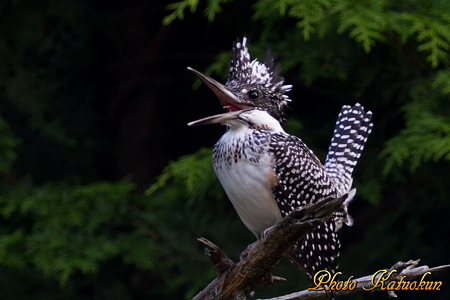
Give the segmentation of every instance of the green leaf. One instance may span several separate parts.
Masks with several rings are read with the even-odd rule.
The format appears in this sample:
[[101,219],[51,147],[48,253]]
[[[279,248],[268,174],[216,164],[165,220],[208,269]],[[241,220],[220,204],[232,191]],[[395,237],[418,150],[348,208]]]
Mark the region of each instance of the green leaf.
[[[450,110],[448,105],[439,108],[438,104],[442,93],[438,90],[432,90],[429,83],[425,83],[415,87],[411,92],[412,96],[415,100],[403,106],[403,111],[405,112],[406,126],[400,133],[387,141],[385,145],[385,149],[381,152],[381,157],[385,158],[386,162],[384,173],[386,174],[406,164],[411,172],[413,172],[424,163],[430,161],[436,162],[441,159],[450,160],[450,116],[444,112]],[[435,82],[435,86],[441,81],[444,73],[439,73],[435,79],[430,80]]]
[[198,0],[184,0],[179,2],[169,4],[165,7],[169,10],[173,10],[174,11],[170,14],[164,17],[162,21],[163,25],[168,25],[172,22],[177,19],[182,20],[184,19],[184,11],[188,8],[189,8],[191,13],[195,13],[196,10],[198,5]]

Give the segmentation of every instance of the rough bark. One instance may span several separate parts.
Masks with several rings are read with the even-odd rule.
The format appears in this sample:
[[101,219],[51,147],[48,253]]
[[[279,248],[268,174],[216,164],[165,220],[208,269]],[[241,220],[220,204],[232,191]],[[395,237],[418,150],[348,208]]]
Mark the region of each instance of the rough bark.
[[[193,300],[247,299],[253,291],[276,283],[286,281],[286,279],[272,275],[272,270],[279,262],[287,251],[300,239],[319,225],[332,217],[332,213],[340,207],[345,197],[337,199],[330,198],[292,213],[264,232],[259,240],[252,244],[241,254],[240,261],[236,263],[229,259],[219,247],[205,238],[199,238],[199,241],[207,246],[205,253],[209,258],[218,271],[217,276],[207,287],[196,295]],[[380,270],[369,275],[355,279],[349,278],[348,288],[344,288],[346,283],[340,280],[337,272],[335,282],[341,284],[332,290],[326,290],[326,287],[331,285],[333,281],[321,285],[317,288],[325,287],[321,290],[310,290],[316,286],[317,280],[312,284],[310,289],[266,300],[305,300],[335,297],[365,291],[386,291],[390,297],[396,297],[395,290],[390,290],[386,287],[392,282],[411,282],[417,279],[423,280],[426,276],[437,272],[449,270],[450,264],[432,268],[425,266],[417,267],[419,260],[405,262],[399,262],[384,271]],[[383,286],[374,287],[381,275]],[[355,283],[349,289],[350,280]]]
[[344,197],[336,199],[330,198],[292,213],[263,233],[261,238],[256,242],[250,245],[241,255],[241,259],[237,264],[227,258],[226,254],[217,246],[211,242],[203,238],[198,239],[208,247],[205,252],[210,258],[215,267],[218,269],[217,277],[202,291],[193,298],[194,300],[207,299],[245,299],[249,296],[251,292],[278,282],[286,281],[284,278],[273,276],[271,273],[273,269],[279,262],[287,251],[301,238],[316,227],[332,217],[332,213],[339,208],[342,204]]

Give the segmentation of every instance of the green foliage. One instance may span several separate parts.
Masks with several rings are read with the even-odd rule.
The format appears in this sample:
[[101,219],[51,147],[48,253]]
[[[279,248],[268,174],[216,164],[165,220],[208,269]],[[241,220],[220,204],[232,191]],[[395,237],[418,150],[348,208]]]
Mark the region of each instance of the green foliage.
[[214,173],[211,162],[212,152],[211,148],[203,148],[193,154],[181,157],[177,161],[169,163],[158,178],[156,182],[147,189],[146,195],[150,196],[156,192],[161,190],[165,187],[170,186],[176,186],[178,189],[168,189],[166,194],[162,198],[165,203],[181,199],[187,199],[187,203],[191,204],[195,201],[204,201],[207,197],[221,199],[223,194],[217,179]]
[[[2,227],[0,238],[0,264],[22,268],[32,265],[46,274],[58,277],[61,283],[65,284],[71,275],[78,271],[89,273],[97,271],[99,263],[117,256],[121,255],[125,263],[136,265],[142,269],[147,269],[153,266],[152,254],[155,243],[150,229],[144,226],[139,217],[135,212],[137,203],[130,194],[134,187],[128,180],[114,183],[101,182],[83,186],[72,186],[51,183],[37,187],[28,187],[24,186],[0,197],[0,212],[4,223],[9,224]],[[121,232],[117,229],[118,225],[133,228],[134,232]],[[21,220],[27,220],[20,227],[15,228],[15,224]]]
[[176,19],[183,20],[184,18],[184,10],[188,8],[189,8],[191,13],[195,13],[198,4],[198,0],[189,0],[187,1],[182,1],[174,3],[167,5],[167,9],[170,10],[174,10],[174,11],[163,19],[163,24],[166,25],[170,24],[170,23]]
[[330,14],[329,9],[332,5],[332,1],[327,0],[315,1],[310,0],[304,1],[281,0],[279,1],[264,0],[262,1],[258,1],[255,6],[255,19],[261,19],[268,18],[272,14],[276,14],[278,12],[281,17],[287,15],[296,19],[301,19],[297,23],[297,27],[301,29],[303,38],[308,41],[311,36],[316,33],[322,37],[329,28],[330,22],[329,23]]
[[[170,4],[166,6],[168,10],[173,10],[173,12],[165,17],[162,22],[165,26],[177,19],[182,20],[184,19],[184,11],[189,8],[191,13],[195,13],[198,6],[199,2],[198,0],[186,0]],[[204,12],[205,16],[207,17],[208,21],[212,22],[215,18],[216,14],[220,13],[222,11],[221,4],[232,0],[208,0],[208,4]]]
[[386,1],[366,1],[362,2],[358,1],[338,1],[333,10],[338,15],[340,22],[338,30],[339,35],[349,30],[349,36],[361,44],[366,53],[370,52],[376,41],[385,42],[386,40],[384,34],[390,24],[388,24],[388,19],[385,14],[386,6]]
[[215,18],[216,14],[221,13],[222,11],[221,4],[224,3],[231,1],[232,0],[208,0],[208,4],[207,7],[204,12],[209,22],[212,22]]
[[[447,13],[450,7],[447,2],[446,6],[433,8],[428,11],[411,13],[409,12],[403,12],[393,16],[395,21],[391,24],[397,29],[396,32],[404,42],[411,36],[415,36],[417,41],[421,43],[417,48],[418,51],[424,51],[430,53],[426,60],[430,63],[433,68],[437,67],[440,63],[448,63],[449,61],[448,52],[450,48],[450,33],[448,27],[449,17]],[[440,11],[441,8],[447,11]],[[444,3],[447,1],[443,1],[440,3]]]
[[[64,288],[71,277],[79,273],[85,274],[96,273],[104,263],[119,258],[124,264],[153,273],[163,281],[168,293],[185,293],[186,298],[190,298],[214,276],[214,270],[207,257],[202,255],[196,239],[200,233],[224,245],[231,255],[240,253],[248,242],[250,234],[244,235],[244,239],[233,238],[233,232],[243,231],[242,225],[223,196],[223,192],[213,172],[211,164],[211,149],[201,149],[194,154],[182,157],[168,165],[153,185],[146,192],[147,196],[134,192],[135,187],[128,178],[118,182],[98,182],[87,185],[74,186],[63,183],[49,183],[39,186],[22,186],[0,196],[0,221],[3,225],[0,231],[0,265],[23,270],[31,267],[58,280]],[[191,274],[193,269],[198,271],[194,278]],[[230,239],[236,240],[232,245],[227,245]]]
[[[425,257],[430,261],[445,260],[445,254],[436,259],[434,252],[444,253],[449,249],[440,241],[449,230],[439,225],[431,225],[439,222],[434,216],[442,215],[448,208],[448,169],[450,157],[450,109],[449,105],[450,87],[449,57],[450,43],[450,2],[411,0],[394,1],[376,0],[331,0],[327,1],[259,0],[253,6],[254,12],[252,20],[261,27],[255,32],[250,32],[252,58],[259,57],[270,45],[279,56],[279,61],[286,72],[288,82],[291,77],[303,79],[313,92],[317,89],[324,93],[335,93],[331,99],[339,103],[324,102],[317,116],[321,121],[326,120],[335,106],[352,103],[355,99],[362,102],[366,108],[374,110],[374,131],[359,163],[355,175],[355,184],[361,197],[374,206],[364,210],[369,213],[356,221],[367,233],[351,234],[349,252],[345,251],[340,265],[354,274],[367,274],[364,268],[371,264],[372,268],[388,267],[389,263],[413,257]],[[287,126],[288,131],[298,134],[306,140],[323,140],[324,123],[308,120],[308,108],[312,107],[310,99],[293,99],[302,102],[301,109],[305,109],[300,123],[294,117],[292,125]],[[225,76],[230,53],[221,53],[207,71]],[[322,149],[316,152],[320,153],[328,145],[321,145]],[[384,236],[381,241],[373,236]],[[315,145],[308,143],[316,151]],[[376,217],[366,218],[372,214]]]
[[[148,197],[146,204],[146,211],[157,211],[157,215],[145,221],[153,223],[158,236],[158,252],[159,258],[156,263],[156,269],[163,269],[168,271],[160,274],[163,278],[168,290],[174,291],[187,288],[185,298],[191,298],[214,277],[215,272],[207,257],[199,254],[201,248],[196,239],[200,234],[213,240],[223,246],[229,255],[236,255],[245,249],[245,245],[253,239],[250,233],[245,231],[242,224],[233,210],[228,200],[224,198],[224,193],[213,171],[211,160],[212,152],[210,148],[203,148],[192,154],[180,157],[177,161],[171,161],[161,174],[145,193]],[[192,276],[192,270],[196,270],[195,277]],[[240,236],[235,236],[235,232],[241,232]],[[228,243],[231,239],[234,243]]]
[[444,99],[450,97],[450,69],[445,69],[437,72],[431,86],[432,88],[441,92],[442,96],[444,96]]
[[[52,0],[38,1],[12,1],[0,7],[0,166],[2,178],[12,173],[21,180],[3,181],[0,186],[0,291],[20,290],[20,296],[7,295],[8,299],[138,299],[150,294],[151,299],[169,299],[190,298],[213,278],[216,272],[195,239],[203,235],[218,244],[234,259],[254,238],[242,224],[224,194],[211,166],[211,149],[203,149],[170,162],[144,194],[136,190],[130,179],[114,182],[100,181],[94,174],[94,163],[83,163],[94,161],[92,151],[103,142],[96,128],[104,116],[91,110],[95,89],[91,83],[91,64],[99,59],[88,42],[96,38],[89,14],[97,12],[89,1],[72,2]],[[374,131],[355,171],[355,185],[362,202],[357,199],[350,209],[355,218],[355,227],[342,229],[344,249],[340,264],[346,274],[359,276],[401,260],[420,257],[428,264],[442,264],[448,253],[448,227],[441,224],[449,209],[450,111],[450,74],[449,61],[450,39],[450,1],[320,0],[259,0],[255,2],[240,1],[240,5],[252,7],[254,16],[230,20],[235,28],[248,30],[252,57],[260,57],[269,46],[278,54],[287,81],[299,79],[307,84],[292,91],[296,115],[290,117],[286,130],[303,138],[319,156],[324,157],[334,121],[341,105],[360,101],[366,108],[374,111]],[[239,1],[217,0],[185,0],[166,6],[171,12],[163,21],[164,25],[183,17],[185,10],[195,13],[201,6],[208,21],[227,17]],[[305,275],[289,264],[282,264],[275,274],[289,278],[289,283],[258,292],[257,297],[274,296],[310,286]],[[226,77],[229,53],[223,51],[205,73]],[[55,292],[58,282],[64,293]],[[297,94],[302,89],[308,97]],[[61,170],[50,175],[46,171]]]
[[[346,81],[357,66],[355,62],[365,59],[365,55],[357,51],[351,41],[342,35],[347,34],[350,39],[361,45],[366,54],[372,52],[377,43],[385,44],[395,51],[401,51],[412,64],[395,66],[395,70],[388,67],[381,71],[379,65],[355,79],[362,89],[354,92],[357,98],[362,98],[377,78],[380,72],[400,73],[402,69],[414,67],[423,73],[429,72],[429,68],[420,62],[422,53],[425,53],[425,60],[431,68],[445,67],[436,73],[431,81],[418,77],[408,77],[411,86],[415,85],[400,102],[406,123],[406,128],[387,142],[380,157],[385,159],[384,174],[404,164],[408,164],[411,170],[415,170],[424,162],[448,158],[449,142],[448,121],[442,111],[447,111],[443,104],[450,91],[448,66],[449,62],[450,36],[450,3],[446,1],[436,1],[424,3],[414,0],[396,2],[373,0],[358,1],[352,0],[321,1],[261,0],[254,5],[254,19],[267,21],[260,44],[255,46],[261,51],[268,46],[265,39],[271,39],[270,44],[277,44],[283,68],[288,71],[294,71],[309,84],[322,78]],[[273,38],[273,32],[279,32],[278,25],[286,15],[298,21],[296,29],[285,29],[284,38]],[[227,64],[229,53],[221,53],[216,61],[206,71],[223,74]],[[398,93],[399,86],[384,87],[384,93]],[[433,102],[435,107],[431,108]]]
[[[435,68],[441,63],[447,63],[450,46],[450,34],[448,29],[450,5],[447,1],[430,1],[424,9],[422,1],[411,0],[393,3],[383,0],[367,0],[363,1],[349,0],[296,1],[292,0],[259,0],[255,5],[255,19],[271,19],[277,14],[281,20],[286,15],[299,20],[297,25],[301,30],[303,39],[307,41],[313,34],[317,33],[319,37],[323,37],[328,31],[334,28],[339,35],[349,31],[349,36],[359,43],[367,53],[379,42],[385,43],[389,40],[385,37],[387,33],[397,36],[404,42],[412,36],[419,44],[416,50],[430,53],[426,60]],[[185,0],[173,4],[167,8],[175,11],[165,18],[165,25],[178,18],[183,20],[183,12],[188,6],[193,13],[198,5],[198,1]],[[220,1],[209,1],[206,10],[208,18],[211,22],[215,18],[215,13],[220,12]],[[407,11],[403,7],[408,7]]]
[[[406,122],[406,127],[397,135],[387,141],[384,149],[381,155],[387,158],[384,172],[387,173],[406,164],[409,166],[410,171],[414,171],[425,162],[430,161],[436,162],[442,158],[450,162],[450,116],[449,118],[450,106],[446,103],[441,101],[441,96],[444,92],[438,87],[448,74],[441,71],[433,80],[426,81],[413,88],[411,93],[414,100],[403,106]],[[433,90],[430,90],[430,86],[437,87]]]
[[17,155],[16,148],[20,145],[20,141],[13,133],[9,125],[4,118],[0,117],[0,170],[8,170],[13,162],[17,159]]

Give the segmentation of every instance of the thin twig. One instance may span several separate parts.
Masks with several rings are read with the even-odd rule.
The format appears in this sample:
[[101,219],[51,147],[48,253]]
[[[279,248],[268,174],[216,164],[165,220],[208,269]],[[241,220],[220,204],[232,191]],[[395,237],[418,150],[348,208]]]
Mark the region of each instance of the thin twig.
[[[319,291],[313,290],[305,290],[282,296],[268,299],[258,299],[261,300],[309,300],[326,298],[332,291],[333,297],[334,297],[362,292],[373,291],[387,291],[390,297],[396,297],[395,290],[410,290],[411,284],[414,280],[419,279],[428,283],[431,281],[426,281],[426,276],[440,272],[450,270],[450,265],[446,265],[430,268],[427,266],[423,266],[417,267],[418,260],[414,261],[411,260],[405,263],[400,261],[389,269],[381,270],[371,275],[369,275],[355,279],[351,279],[352,282],[356,282],[354,289],[340,290],[323,290]],[[431,288],[436,286],[427,284],[420,286],[420,281],[416,283],[414,289],[423,290],[427,287]],[[395,283],[390,285],[395,288],[393,290],[389,290],[389,283],[393,282]],[[381,280],[378,283],[380,276],[382,276]],[[439,283],[438,280],[432,283]],[[377,287],[376,288],[377,284],[381,286]]]
[[[217,277],[203,290],[195,296],[193,300],[247,299],[252,292],[260,288],[268,286],[278,282],[285,282],[284,278],[273,276],[272,271],[286,253],[298,240],[324,222],[332,217],[332,213],[342,205],[343,198],[337,199],[328,199],[291,213],[262,235],[261,239],[250,245],[241,255],[241,259],[237,264],[230,260],[218,246],[204,238],[198,240],[207,246],[205,253],[218,270]],[[287,295],[265,300],[307,300],[334,297],[365,291],[387,291],[389,297],[396,297],[395,290],[410,288],[415,281],[414,288],[427,289],[438,286],[443,282],[432,282],[424,281],[426,276],[438,272],[450,270],[450,264],[432,268],[425,266],[418,267],[419,260],[404,262],[398,262],[390,268],[378,271],[373,274],[355,279],[350,278],[346,281],[332,280],[333,276],[325,274],[319,281],[315,278],[313,288]],[[420,283],[414,280],[420,278]]]

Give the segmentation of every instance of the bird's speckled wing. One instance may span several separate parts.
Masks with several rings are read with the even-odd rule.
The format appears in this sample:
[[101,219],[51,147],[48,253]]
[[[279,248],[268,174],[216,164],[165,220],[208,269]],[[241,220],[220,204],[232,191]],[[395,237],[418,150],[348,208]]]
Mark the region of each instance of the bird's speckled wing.
[[[318,159],[306,145],[297,137],[285,134],[272,134],[270,146],[275,158],[275,171],[279,184],[273,188],[273,193],[283,217],[292,211],[308,204],[315,203],[331,196],[336,196],[337,190],[334,182],[330,177]],[[334,273],[338,265],[336,259],[339,254],[340,243],[336,231],[335,220],[343,217],[343,210],[335,213],[334,218],[324,223],[310,233],[287,253],[286,256],[312,277],[318,271],[324,269]]]

